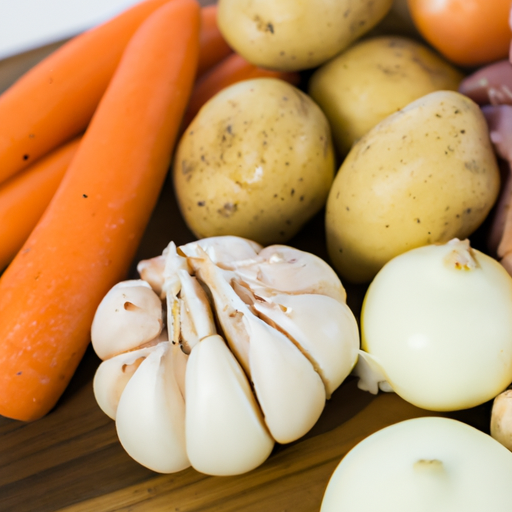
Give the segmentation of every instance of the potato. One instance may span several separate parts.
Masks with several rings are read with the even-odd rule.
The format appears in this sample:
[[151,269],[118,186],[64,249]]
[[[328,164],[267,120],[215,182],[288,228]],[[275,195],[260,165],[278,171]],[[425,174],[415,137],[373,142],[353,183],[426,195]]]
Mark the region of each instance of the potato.
[[178,146],[173,167],[173,176],[177,200],[186,223],[196,236],[236,235],[248,238],[265,245],[287,241],[316,213],[324,206],[335,172],[334,153],[329,124],[320,108],[305,94],[286,82],[271,78],[261,78],[241,82],[224,89],[205,104],[182,137]]
[[357,43],[315,71],[308,85],[308,93],[324,111],[331,124],[334,143],[341,155],[346,155],[353,143],[386,117],[415,100],[431,92],[438,90],[456,90],[463,77],[461,73],[423,44],[408,38],[395,36],[387,36],[368,39]]
[[394,0],[227,0],[218,0],[218,25],[227,42],[241,55],[253,64],[270,69],[293,71],[308,69],[318,66],[341,51],[376,25],[390,9]]
[[418,99],[379,123],[355,144],[342,164],[331,189],[326,206],[326,234],[329,255],[335,268],[344,278],[353,282],[369,282],[385,263],[394,257],[410,249],[429,244],[446,242],[456,237],[462,239],[468,237],[484,220],[497,198],[500,178],[497,162],[490,141],[485,118],[476,104],[464,95],[453,91],[437,91]]

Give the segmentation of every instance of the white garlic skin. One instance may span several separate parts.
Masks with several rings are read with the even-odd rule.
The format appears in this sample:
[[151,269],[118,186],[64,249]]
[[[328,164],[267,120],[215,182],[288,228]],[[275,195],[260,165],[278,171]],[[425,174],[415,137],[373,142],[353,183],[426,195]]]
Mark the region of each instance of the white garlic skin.
[[452,419],[436,417],[424,417],[404,421],[385,428],[367,437],[357,445],[343,458],[330,479],[322,503],[321,512],[338,512],[342,511],[359,512],[480,512],[488,510],[495,512],[510,512],[512,508],[512,488],[510,481],[512,474],[512,453],[488,435],[464,423]]
[[371,354],[376,362],[380,364],[391,388],[404,399],[421,408],[440,411],[458,410],[473,407],[492,399],[512,382],[512,279],[497,261],[478,251],[470,249],[468,241],[455,240],[444,244],[427,246],[412,250],[393,259],[379,272],[369,287],[363,305],[361,319],[362,350]]

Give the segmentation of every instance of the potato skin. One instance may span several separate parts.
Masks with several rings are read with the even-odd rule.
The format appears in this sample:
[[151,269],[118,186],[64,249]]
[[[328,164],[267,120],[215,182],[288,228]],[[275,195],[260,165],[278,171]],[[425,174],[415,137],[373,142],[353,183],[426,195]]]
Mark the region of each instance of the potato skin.
[[173,167],[173,178],[178,205],[189,228],[198,238],[221,235],[236,235],[251,239],[265,245],[287,241],[316,213],[324,206],[334,176],[335,162],[329,124],[321,110],[308,96],[284,81],[270,78],[262,78],[241,82],[227,88],[211,99],[201,110],[185,132],[178,146]]
[[467,238],[483,221],[498,197],[500,175],[496,159],[490,142],[485,118],[476,104],[467,97],[452,91],[437,91],[420,98],[378,124],[356,143],[341,166],[330,191],[326,209],[326,233],[329,256],[342,277],[353,282],[369,282],[387,261],[408,250],[428,244],[446,242],[453,238]]
[[316,67],[341,51],[376,25],[390,10],[393,0],[218,0],[218,25],[227,42],[241,55],[251,63],[269,69],[296,71]]
[[393,36],[383,36],[360,41],[315,71],[308,84],[308,93],[323,110],[332,125],[334,143],[341,155],[346,155],[355,141],[361,137],[383,119],[415,100],[431,92],[438,90],[451,90],[456,91],[463,77],[459,71],[423,44],[405,37]]

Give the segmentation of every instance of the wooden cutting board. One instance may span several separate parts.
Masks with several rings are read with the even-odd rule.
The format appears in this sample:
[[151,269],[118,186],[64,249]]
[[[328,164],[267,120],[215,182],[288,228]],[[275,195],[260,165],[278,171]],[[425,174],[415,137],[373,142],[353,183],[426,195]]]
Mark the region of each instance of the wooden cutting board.
[[[375,431],[404,419],[433,414],[412,406],[393,394],[372,395],[358,390],[355,379],[350,378],[334,393],[318,423],[306,437],[290,445],[277,447],[265,463],[252,472],[237,477],[210,477],[189,469],[177,474],[159,475],[137,464],[124,452],[117,439],[114,423],[97,407],[92,390],[92,380],[99,361],[90,348],[68,388],[55,409],[43,419],[28,424],[0,417],[0,512],[108,512],[113,511],[190,512],[194,511],[239,512],[318,512],[330,476],[341,459],[354,445]],[[170,183],[167,182],[135,261],[158,255],[171,239],[179,245],[195,239],[181,220]],[[55,47],[49,47],[0,62],[0,90],[4,88],[25,70]],[[323,234],[323,217],[321,213],[289,244],[326,258]],[[477,408],[447,415],[487,431],[490,417],[490,403]],[[347,287],[349,304],[357,315],[365,291],[364,287]]]

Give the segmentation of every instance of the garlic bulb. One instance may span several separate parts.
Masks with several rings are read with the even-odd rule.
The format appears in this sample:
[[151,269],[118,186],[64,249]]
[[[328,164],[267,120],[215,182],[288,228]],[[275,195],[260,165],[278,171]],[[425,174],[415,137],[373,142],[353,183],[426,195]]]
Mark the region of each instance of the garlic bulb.
[[477,512],[488,510],[495,512],[509,512],[512,507],[512,487],[509,482],[512,472],[512,454],[490,436],[466,424],[452,419],[436,417],[423,417],[400,422],[380,430],[361,441],[342,459],[329,481],[321,506],[321,512],[336,512],[341,511],[364,512],[374,511],[385,512],[452,512],[456,511]]
[[497,261],[470,247],[469,242],[455,239],[445,244],[432,245],[414,249],[391,260],[377,275],[370,285],[364,300],[361,318],[362,350],[354,373],[360,377],[359,387],[375,393],[379,388],[387,391],[391,389],[408,401],[421,408],[442,411],[470,408],[492,399],[512,382],[512,279]]
[[317,256],[286,246],[263,247],[243,238],[227,236],[208,238],[178,247],[171,242],[162,255],[139,263],[138,268],[141,279],[119,283],[111,289],[97,309],[92,331],[92,346],[103,361],[97,369],[94,381],[94,393],[100,408],[115,421],[120,442],[130,456],[150,469],[165,473],[179,471],[191,465],[200,472],[215,475],[232,475],[247,472],[264,462],[277,442],[288,443],[301,437],[311,429],[322,413],[326,400],[351,372],[356,362],[359,345],[358,327],[354,316],[346,304],[346,293],[335,272]]

